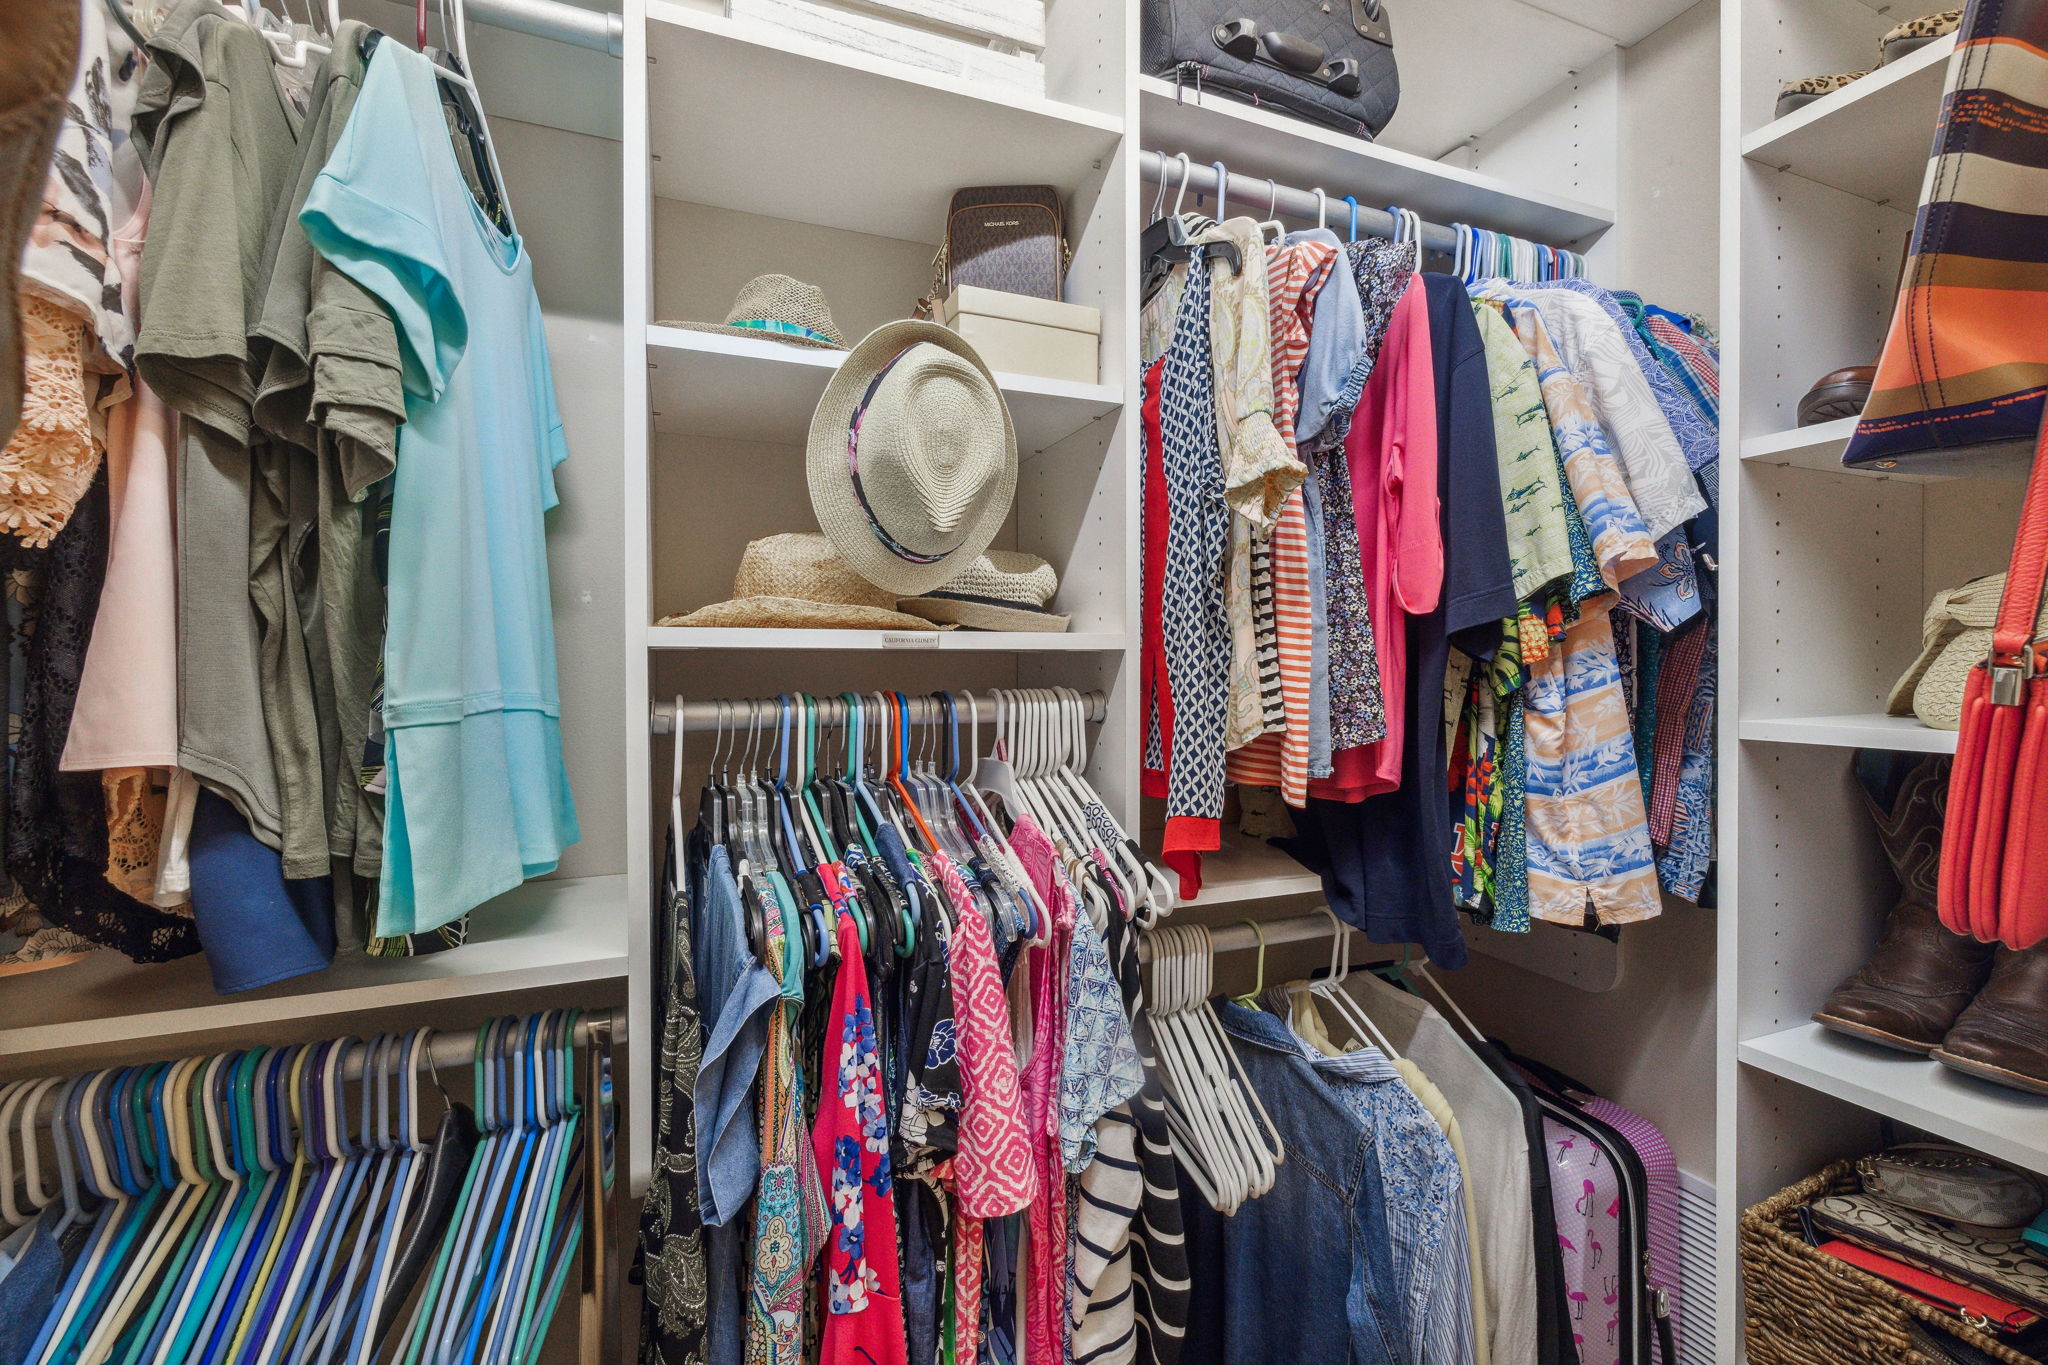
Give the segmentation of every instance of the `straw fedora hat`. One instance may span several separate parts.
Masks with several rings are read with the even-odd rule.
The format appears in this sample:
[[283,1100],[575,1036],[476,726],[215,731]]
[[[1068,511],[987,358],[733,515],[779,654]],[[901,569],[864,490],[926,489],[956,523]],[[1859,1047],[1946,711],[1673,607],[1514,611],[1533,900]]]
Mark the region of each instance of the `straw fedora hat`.
[[813,414],[809,433],[807,471],[811,501],[820,526],[853,570],[897,596],[913,596],[937,589],[987,548],[1009,513],[1017,479],[1016,440],[1008,409],[992,374],[968,342],[944,326],[900,320],[878,328],[853,348],[828,385]]
[[992,550],[976,557],[968,569],[929,594],[899,600],[898,608],[929,620],[979,630],[1057,633],[1067,630],[1071,617],[1048,610],[1048,605],[1058,588],[1057,572],[1045,560],[1023,552]]
[[662,617],[656,625],[689,627],[932,630],[940,628],[931,621],[895,610],[892,597],[849,569],[824,535],[814,532],[777,534],[747,544],[734,579],[734,597],[679,616]]
[[843,338],[837,330],[821,288],[781,274],[760,275],[742,285],[722,324],[689,321],[661,321],[657,325],[769,339],[813,348],[846,350]]
[[[1923,618],[1923,643],[1920,655],[1894,686],[1887,700],[1887,715],[1916,717],[1930,728],[1954,731],[1960,729],[1960,715],[1971,668],[1988,658],[2007,575],[2000,572],[1936,594]],[[2048,633],[2048,606],[2044,606],[2036,626],[2037,633]]]

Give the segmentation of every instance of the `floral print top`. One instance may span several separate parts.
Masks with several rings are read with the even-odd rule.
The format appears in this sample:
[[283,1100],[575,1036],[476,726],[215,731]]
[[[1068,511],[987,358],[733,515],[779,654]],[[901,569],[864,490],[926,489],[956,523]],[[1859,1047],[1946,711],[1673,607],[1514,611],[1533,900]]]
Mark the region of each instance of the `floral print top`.
[[[820,1361],[824,1365],[908,1365],[901,1299],[886,1093],[860,937],[849,912],[838,904],[836,937],[841,959],[834,987],[813,1147],[819,1171],[829,1193],[830,1227],[824,1258],[826,1301]],[[835,879],[827,876],[827,891],[836,891]]]

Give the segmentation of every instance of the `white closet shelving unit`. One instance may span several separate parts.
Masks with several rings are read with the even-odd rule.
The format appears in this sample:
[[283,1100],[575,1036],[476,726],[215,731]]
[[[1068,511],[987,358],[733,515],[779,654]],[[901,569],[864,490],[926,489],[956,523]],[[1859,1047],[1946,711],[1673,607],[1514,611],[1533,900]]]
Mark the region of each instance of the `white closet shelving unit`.
[[1896,893],[1851,769],[1854,747],[1953,754],[1956,736],[1882,714],[1886,692],[1918,651],[1922,613],[1933,592],[2006,565],[2029,452],[2003,447],[1903,469],[1847,470],[1839,463],[1853,420],[1798,428],[1796,402],[1821,375],[1846,365],[1874,363],[1886,332],[1954,41],[1937,42],[1780,120],[1770,117],[1780,81],[1872,66],[1880,34],[1917,10],[1856,0],[1727,0],[1723,10],[1723,593],[1719,1125],[1723,1358],[1740,1349],[1734,1222],[1741,1209],[1840,1157],[1871,1150],[1886,1118],[2048,1173],[2048,1101],[1964,1077],[1937,1064],[1835,1036],[1808,1017],[1872,949]]
[[[709,9],[652,0],[627,8],[625,325],[628,337],[624,445],[627,485],[625,636],[629,881],[647,887],[663,824],[672,737],[648,737],[650,702],[886,688],[910,691],[1060,684],[1107,693],[1110,719],[1098,728],[1090,776],[1124,821],[1136,820],[1136,577],[1133,377],[1126,362],[1136,304],[1129,152],[1136,14],[1118,0],[1062,0],[1048,13],[1045,98],[1025,99],[847,53]],[[676,628],[650,623],[731,596],[732,574],[749,539],[814,526],[803,466],[811,411],[842,356],[663,324],[721,320],[740,284],[759,273],[784,272],[820,286],[849,344],[883,322],[905,316],[929,284],[932,253],[951,193],[967,185],[1049,182],[1063,193],[1073,254],[1067,298],[1103,310],[1101,365],[1093,383],[999,375],[1018,433],[1020,467],[1015,511],[995,543],[1042,555],[1062,574],[1058,609],[1073,616],[1068,634],[1001,634]],[[648,1018],[647,918],[631,916],[633,1017]],[[649,1111],[641,1106],[632,1129],[636,1185],[648,1169]],[[683,735],[691,809],[708,737]],[[648,1052],[634,1057],[636,1090],[647,1082]]]
[[[1715,258],[1664,253],[1672,237],[1711,229],[1714,22],[1687,0],[1566,0],[1539,7],[1499,0],[1400,10],[1403,111],[1376,144],[1136,74],[1140,6],[1132,0],[1050,0],[1044,98],[1025,101],[812,44],[703,6],[644,0],[627,6],[625,145],[624,643],[628,882],[640,896],[659,850],[671,740],[646,730],[650,703],[783,692],[1063,683],[1108,694],[1090,776],[1133,829],[1157,813],[1138,797],[1136,238],[1159,186],[1136,170],[1140,150],[1225,162],[1234,173],[1330,194],[1330,224],[1342,230],[1345,193],[1367,206],[1406,205],[1436,223],[1463,221],[1589,252],[1597,276],[1686,309],[1714,310]],[[1062,574],[1057,608],[1075,615],[1070,636],[952,636],[933,644],[883,632],[698,631],[649,623],[730,596],[732,572],[748,539],[812,525],[801,457],[811,409],[838,357],[664,325],[720,318],[744,280],[774,270],[820,284],[848,341],[897,316],[925,289],[947,198],[960,186],[1037,182],[1063,191],[1075,256],[1067,297],[1103,309],[1101,368],[1092,385],[1000,377],[1021,433],[1017,509],[998,543],[1043,554]],[[1711,1060],[1692,1049],[1688,1028],[1630,1033],[1652,980],[1671,996],[1711,1004],[1711,960],[1692,951],[1697,930],[1647,943],[1631,965],[1636,991],[1615,990],[1622,962],[1611,946],[1539,929],[1530,970],[1486,960],[1461,996],[1486,1024],[1542,1046],[1545,1014],[1557,1014],[1589,1080],[1665,1124],[1703,1190],[1712,1171],[1712,1124],[1684,1096],[1712,1089]],[[1203,897],[1179,913],[1219,924],[1297,910],[1320,899],[1317,878],[1266,845],[1232,839],[1207,864]],[[629,915],[632,1017],[645,1020],[651,993],[645,915]],[[636,1184],[649,1168],[649,1108],[636,1104],[631,1145]],[[707,737],[685,736],[686,806],[692,805]],[[1714,1285],[1689,1280],[1705,1349]],[[634,1054],[633,1093],[644,1095],[651,1049]]]

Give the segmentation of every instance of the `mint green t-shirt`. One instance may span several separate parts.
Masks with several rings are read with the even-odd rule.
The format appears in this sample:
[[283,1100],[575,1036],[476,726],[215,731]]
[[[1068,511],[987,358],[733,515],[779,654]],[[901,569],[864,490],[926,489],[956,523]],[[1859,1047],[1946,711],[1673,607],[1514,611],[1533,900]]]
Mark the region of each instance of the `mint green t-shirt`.
[[529,258],[519,238],[502,234],[478,207],[459,170],[429,60],[395,43],[377,47],[346,128],[308,197],[300,219],[319,252],[383,303],[398,332],[406,399],[393,484],[384,662],[388,776],[385,846],[375,933],[388,936],[433,930],[525,879],[550,871],[579,834],[562,756],[543,513],[557,501],[552,471],[567,455]]

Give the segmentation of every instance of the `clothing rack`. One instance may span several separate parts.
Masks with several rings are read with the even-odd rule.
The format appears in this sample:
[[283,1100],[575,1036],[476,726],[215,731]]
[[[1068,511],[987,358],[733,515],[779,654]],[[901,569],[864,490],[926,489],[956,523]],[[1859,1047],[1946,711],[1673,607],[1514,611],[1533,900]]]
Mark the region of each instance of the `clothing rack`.
[[[1221,178],[1225,203],[1241,203],[1262,214],[1270,203],[1275,212],[1314,223],[1317,219],[1319,203],[1314,191],[1270,184],[1266,179],[1229,171],[1226,166],[1220,178],[1215,165],[1190,161],[1186,171],[1188,189],[1200,194],[1215,194]],[[1152,201],[1143,190],[1156,194],[1163,175],[1169,204],[1182,187],[1182,173],[1178,157],[1147,149],[1139,153],[1138,172],[1141,185],[1140,201],[1149,206]],[[1360,204],[1356,210],[1359,233],[1389,239],[1399,237],[1400,220],[1386,209]],[[1451,256],[1457,251],[1457,237],[1452,228],[1423,221],[1419,239],[1427,249]],[[1321,204],[1324,225],[1344,233],[1350,228],[1351,207],[1343,197],[1326,194]]]
[[[626,1012],[618,1007],[585,1012],[576,1025],[574,1041],[578,1046],[618,1044],[627,1037]],[[467,1065],[474,1061],[477,1038],[476,1029],[437,1031],[428,1043],[427,1055],[434,1070]],[[359,1049],[350,1055],[342,1065],[343,1080],[349,1082],[359,1081],[369,1058],[367,1049]],[[62,1090],[59,1086],[38,1101],[37,1125],[48,1126]]]
[[[781,724],[781,711],[775,707],[755,707],[752,713],[732,701],[684,703],[682,729],[687,733],[727,730],[772,730]],[[993,700],[962,693],[955,695],[958,720],[993,724],[997,716]],[[927,696],[909,697],[909,718],[912,725],[942,724],[948,716],[938,702]],[[673,734],[676,708],[674,702],[656,702],[650,709],[650,731],[659,735]],[[1101,691],[1082,692],[1088,722],[1099,723],[1107,718],[1107,696]],[[836,696],[818,696],[819,716],[827,724],[838,722],[844,706]]]

